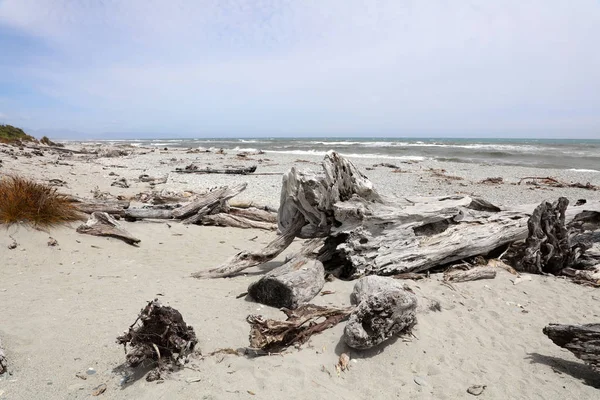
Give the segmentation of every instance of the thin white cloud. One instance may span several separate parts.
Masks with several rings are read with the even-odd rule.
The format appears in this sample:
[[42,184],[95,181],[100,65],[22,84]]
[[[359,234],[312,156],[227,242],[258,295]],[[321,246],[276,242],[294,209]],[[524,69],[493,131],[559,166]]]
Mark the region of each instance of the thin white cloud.
[[66,124],[77,129],[115,129],[105,121],[120,121],[124,130],[164,130],[169,127],[190,132],[241,130],[270,134],[286,131],[300,133],[344,131],[356,134],[377,131],[387,134],[414,132],[506,131],[521,132],[576,129],[587,135],[600,131],[600,53],[596,50],[600,29],[600,3],[592,0],[565,2],[560,0],[504,1],[474,0],[467,2],[391,0],[377,2],[364,0],[278,1],[271,0],[153,1],[143,0],[94,2],[6,0],[0,3],[0,22],[44,41],[54,53],[12,72],[25,82],[35,82],[38,92],[78,109],[62,110],[59,116],[36,109],[40,126]]

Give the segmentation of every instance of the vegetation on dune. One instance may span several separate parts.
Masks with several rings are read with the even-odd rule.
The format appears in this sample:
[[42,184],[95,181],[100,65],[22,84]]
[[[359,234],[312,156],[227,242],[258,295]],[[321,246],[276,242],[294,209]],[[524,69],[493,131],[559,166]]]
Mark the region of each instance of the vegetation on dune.
[[0,125],[0,142],[6,143],[10,143],[18,141],[36,141],[35,138],[25,133],[22,129],[9,125]]
[[18,176],[7,176],[0,179],[0,223],[9,225],[20,222],[24,222],[37,227],[46,227],[58,225],[82,219],[82,216],[73,204],[66,196],[57,192],[55,188]]

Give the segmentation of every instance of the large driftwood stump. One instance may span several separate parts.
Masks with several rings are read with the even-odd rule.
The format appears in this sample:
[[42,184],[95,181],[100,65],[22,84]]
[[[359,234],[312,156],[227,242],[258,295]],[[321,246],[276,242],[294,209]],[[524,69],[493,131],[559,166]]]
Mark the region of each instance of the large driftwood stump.
[[117,238],[122,240],[129,244],[133,245],[139,243],[141,240],[133,236],[121,227],[119,223],[112,217],[108,214],[103,212],[94,212],[86,223],[81,225],[77,228],[77,232],[87,234],[98,236],[104,236]]
[[283,265],[271,271],[257,281],[251,284],[248,289],[248,294],[255,300],[260,303],[279,308],[295,309],[302,304],[307,303],[319,293],[325,284],[324,271],[322,263],[317,260],[301,257],[290,261]]
[[543,329],[543,333],[549,337],[555,344],[570,351],[577,357],[593,367],[600,372],[600,323],[595,324],[575,325],[568,325],[550,324]]
[[[194,350],[197,340],[193,327],[186,324],[181,314],[176,310],[170,307],[161,305],[159,301],[155,299],[147,304],[142,310],[138,317],[125,333],[117,338],[117,343],[124,345],[126,352],[126,361],[130,367],[136,367],[146,360],[150,360],[158,363],[158,368],[147,376],[147,380],[153,380],[160,379],[160,373],[173,367],[177,367],[177,361],[187,356]],[[127,344],[132,347],[127,353]]]
[[410,331],[416,322],[417,299],[415,295],[405,290],[401,284],[392,278],[372,276],[362,278],[357,282],[351,295],[352,304],[358,304],[357,308],[352,312],[344,330],[344,340],[348,346],[357,349],[367,349],[379,345],[393,336]]
[[2,344],[1,339],[0,342],[0,375],[1,375],[7,371],[8,365]]

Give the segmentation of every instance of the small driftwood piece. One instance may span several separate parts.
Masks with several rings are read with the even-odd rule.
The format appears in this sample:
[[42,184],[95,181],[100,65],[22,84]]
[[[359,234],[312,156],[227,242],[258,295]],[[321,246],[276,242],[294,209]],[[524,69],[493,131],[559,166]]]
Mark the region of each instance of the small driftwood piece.
[[391,277],[367,276],[358,280],[351,295],[351,302],[357,306],[350,316],[344,330],[344,340],[347,345],[356,349],[367,349],[378,345],[396,335],[409,332],[416,322],[417,299],[415,295],[404,289],[402,285]]
[[[156,299],[151,301],[143,308],[135,321],[122,336],[117,337],[117,343],[124,345],[127,364],[134,369],[147,359],[157,363],[157,367],[147,375],[146,379],[150,381],[160,379],[162,372],[178,367],[179,360],[183,359],[193,352],[197,339],[193,327],[186,324],[180,312],[173,308],[161,305],[162,304]],[[127,352],[127,343],[132,347]]]
[[173,211],[173,218],[180,219],[188,218],[204,208],[210,209],[235,196],[246,189],[247,184],[244,183],[230,188],[226,186],[214,190],[206,194],[200,196],[195,200],[188,204],[174,210]]
[[194,165],[189,165],[184,168],[178,168],[173,172],[182,173],[210,174],[224,174],[247,175],[256,172],[257,166],[224,169],[216,169],[208,168],[200,169]]
[[449,282],[464,282],[485,279],[494,279],[496,276],[496,268],[484,266],[480,266],[464,270],[455,269],[451,269],[447,270],[444,274],[444,281]]
[[202,216],[200,220],[202,225],[211,225],[249,229],[277,230],[277,225],[273,223],[254,220],[242,216],[227,214],[229,213],[219,213]]
[[532,177],[524,177],[520,179],[518,183],[519,185],[525,180],[531,180],[526,182],[526,184],[535,185],[544,185],[554,187],[563,188],[565,187],[578,188],[590,190],[598,190],[598,187],[589,183],[584,184],[577,182],[570,182],[572,183],[563,182],[555,178],[551,177]]
[[77,232],[87,234],[98,236],[104,236],[117,238],[122,240],[129,244],[133,245],[139,243],[140,239],[133,237],[130,233],[123,229],[117,221],[107,213],[101,212],[94,212],[86,223],[81,225],[77,228]]
[[154,185],[159,184],[163,184],[167,182],[168,181],[168,177],[152,177],[146,174],[142,174],[138,178],[140,182],[146,182]]
[[582,360],[600,372],[600,323],[591,323],[593,324],[575,325],[568,325],[550,324],[543,329],[543,333],[547,336],[557,345],[568,350],[578,358]]
[[1,375],[7,371],[8,365],[4,351],[1,340],[0,341],[0,375]]
[[203,271],[192,274],[193,277],[200,278],[220,278],[233,276],[248,268],[259,265],[271,260],[276,257],[290,245],[304,224],[303,218],[298,218],[295,222],[288,226],[286,230],[279,235],[264,248],[258,252],[243,251],[237,254],[222,265],[216,268],[207,271]]
[[250,347],[254,349],[259,349],[270,352],[280,352],[290,346],[295,345],[300,345],[306,342],[312,335],[317,334],[338,324],[348,318],[353,308],[339,308],[318,306],[311,304],[307,304],[301,306],[294,310],[281,309],[288,316],[286,321],[267,319],[260,315],[248,315],[247,322],[251,325],[250,336]]
[[302,257],[290,261],[283,265],[269,272],[257,281],[251,284],[248,288],[248,294],[256,301],[260,303],[279,308],[295,309],[302,304],[307,303],[315,297],[321,290],[325,284],[324,269],[322,263],[317,260]]

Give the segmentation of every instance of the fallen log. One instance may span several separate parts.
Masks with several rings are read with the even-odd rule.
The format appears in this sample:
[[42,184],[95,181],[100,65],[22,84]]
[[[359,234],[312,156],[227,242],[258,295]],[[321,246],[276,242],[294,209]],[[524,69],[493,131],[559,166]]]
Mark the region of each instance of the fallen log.
[[130,208],[122,211],[124,212],[121,215],[126,218],[135,220],[140,219],[172,219],[173,210],[166,209],[150,208]]
[[[170,307],[161,305],[162,304],[156,299],[147,304],[141,311],[137,318],[124,334],[116,338],[118,343],[124,346],[126,354],[126,362],[130,367],[135,368],[143,362],[149,360],[157,364],[156,368],[147,375],[146,380],[150,381],[161,379],[162,373],[179,367],[179,360],[183,359],[193,352],[195,346],[198,342],[193,327],[186,324],[180,312]],[[127,351],[128,344],[132,347]]]
[[415,295],[405,290],[401,284],[393,278],[374,276],[360,278],[355,285],[351,297],[351,302],[357,306],[350,316],[344,330],[344,340],[347,345],[356,349],[367,349],[379,345],[392,337],[401,333],[407,333],[416,323],[417,299]]
[[229,214],[237,216],[246,218],[251,220],[272,223],[277,223],[277,213],[264,210],[252,207],[248,208],[244,208],[230,207]]
[[443,277],[444,281],[449,282],[464,282],[485,279],[494,279],[496,276],[496,269],[492,267],[483,266],[464,270],[450,269],[445,272]]
[[74,203],[75,206],[82,212],[89,214],[96,212],[104,212],[115,215],[124,215],[124,210],[129,208],[131,202],[124,200],[109,200],[87,199],[80,198],[73,196],[69,196],[68,200]]
[[212,225],[248,229],[255,228],[253,229],[275,230],[278,228],[274,223],[258,221],[235,215],[231,215],[226,213],[218,213],[216,214],[211,214],[202,216],[199,222],[203,225]]
[[254,349],[260,349],[269,352],[279,352],[293,345],[300,345],[306,342],[312,335],[317,334],[338,324],[348,318],[353,308],[339,308],[318,306],[311,304],[307,304],[301,306],[294,310],[281,309],[288,316],[286,321],[267,319],[260,315],[249,315],[246,320],[251,326],[249,338],[250,340],[250,347]]
[[217,205],[224,201],[233,197],[245,190],[248,184],[244,183],[230,188],[226,186],[214,190],[204,195],[200,195],[197,199],[186,205],[174,210],[173,213],[173,217],[177,219],[183,219],[191,216],[200,210],[205,207],[209,208]]
[[129,244],[133,245],[139,243],[140,239],[133,237],[130,233],[123,229],[117,221],[107,213],[101,212],[94,212],[85,224],[80,225],[76,230],[78,233],[87,234],[98,236],[104,236],[117,238],[122,240]]
[[247,175],[256,172],[257,166],[224,169],[213,169],[208,167],[200,170],[197,166],[193,165],[189,165],[184,168],[178,168],[173,172],[180,173],[185,173],[208,174],[224,174]]
[[600,372],[600,323],[593,324],[577,325],[567,325],[551,324],[543,328],[543,333],[547,336],[557,345],[568,350],[578,358],[582,360]]
[[322,263],[317,260],[302,257],[290,261],[283,265],[269,272],[259,280],[251,284],[248,288],[248,294],[256,301],[260,303],[279,308],[295,309],[302,304],[307,303],[315,297],[321,290],[325,284],[324,269]]
[[0,340],[0,375],[1,375],[7,371],[8,365],[7,361],[2,344],[1,339]]

